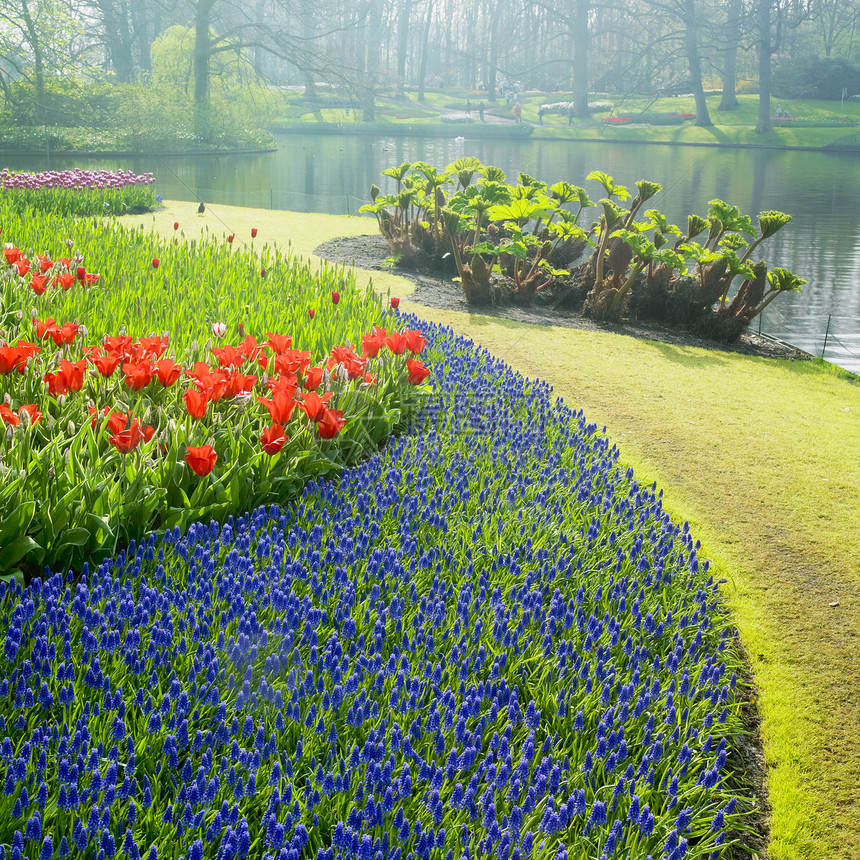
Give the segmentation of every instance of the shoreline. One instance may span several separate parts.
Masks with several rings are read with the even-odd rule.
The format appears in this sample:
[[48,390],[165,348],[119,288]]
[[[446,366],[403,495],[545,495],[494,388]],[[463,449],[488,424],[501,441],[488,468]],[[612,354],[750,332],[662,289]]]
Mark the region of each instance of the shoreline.
[[[507,122],[465,123],[363,123],[298,122],[290,125],[272,126],[273,133],[285,135],[318,134],[329,136],[405,137],[452,138],[462,137],[468,140],[510,140],[578,143],[649,145],[661,146],[780,151],[804,151],[830,153],[860,153],[860,128],[851,135],[850,129],[840,128],[829,142],[821,144],[783,144],[771,142],[751,143],[738,140],[729,141],[673,140],[654,138],[631,137],[623,133],[631,129],[627,125],[619,135],[601,133],[610,129],[595,129],[594,135],[582,136],[582,129],[570,129],[575,134],[569,134],[566,126],[541,125],[524,122],[519,124]],[[737,129],[748,132],[747,126],[714,126],[710,127],[728,135]],[[850,144],[839,145],[838,140],[848,137],[854,138]],[[642,129],[659,129],[665,126],[643,126]],[[682,127],[682,131],[691,131],[699,127]],[[547,134],[542,129],[559,132]]]

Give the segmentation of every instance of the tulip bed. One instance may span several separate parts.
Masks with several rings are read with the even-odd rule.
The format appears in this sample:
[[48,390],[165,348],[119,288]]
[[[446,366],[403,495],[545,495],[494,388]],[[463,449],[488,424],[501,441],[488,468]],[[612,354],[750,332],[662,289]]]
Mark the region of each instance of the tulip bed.
[[425,332],[435,394],[403,434],[335,480],[314,481],[291,503],[134,544],[72,584],[55,574],[27,589],[0,585],[0,757],[3,763],[0,836],[7,857],[202,858],[442,860],[446,858],[670,858],[727,856],[742,823],[730,743],[740,729],[732,633],[697,542],[662,511],[660,495],[617,467],[617,450],[579,413],[448,330],[404,320]]
[[152,174],[137,175],[131,171],[84,170],[48,171],[40,173],[13,172],[5,168],[0,171],[0,197],[23,213],[38,211],[67,216],[117,215],[150,211],[157,205],[157,199],[152,186],[155,180]]
[[5,238],[21,237],[21,247],[7,241],[0,277],[0,385],[3,399],[0,416],[0,575],[22,566],[75,567],[99,561],[150,530],[170,529],[294,496],[309,478],[336,472],[381,442],[420,400],[427,371],[418,357],[424,342],[419,333],[392,331],[381,302],[339,269],[317,272],[265,246],[260,250],[212,239],[199,244],[180,241],[160,241],[139,231],[127,231],[106,220],[68,220],[49,215],[16,216],[15,209],[0,205]]

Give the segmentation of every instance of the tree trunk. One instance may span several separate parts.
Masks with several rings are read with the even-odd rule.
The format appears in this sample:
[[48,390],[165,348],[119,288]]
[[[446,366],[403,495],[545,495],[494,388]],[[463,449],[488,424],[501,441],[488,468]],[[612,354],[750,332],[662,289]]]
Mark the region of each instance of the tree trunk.
[[[312,39],[314,32],[314,3],[303,3],[300,11],[302,32],[304,38],[309,41]],[[304,96],[308,98],[317,98],[317,92],[313,73],[306,70],[303,72],[304,84]],[[262,6],[265,6],[265,0],[260,0]]]
[[741,0],[731,0],[728,9],[726,27],[726,46],[724,52],[724,57],[722,81],[722,96],[717,111],[728,111],[736,109],[739,103],[736,96],[737,76],[737,56],[740,38],[740,24],[743,5]]
[[499,4],[496,1],[488,10],[491,20],[489,35],[488,66],[488,101],[491,105],[496,103],[497,82],[498,47],[498,31],[500,16]]
[[151,70],[151,42],[150,33],[152,29],[152,11],[146,3],[132,2],[130,10],[130,14],[137,56],[137,64],[140,69]]
[[48,112],[45,103],[45,81],[44,56],[38,32],[28,4],[28,0],[22,0],[21,7],[21,12],[27,34],[27,39],[33,52],[34,70],[34,84],[37,102],[35,115],[40,124],[48,122]]
[[210,136],[209,117],[209,63],[211,51],[209,28],[211,8],[214,0],[198,0],[195,11],[195,41],[193,58],[194,80],[194,108],[195,134],[204,140],[209,140]]
[[703,88],[701,69],[701,61],[699,52],[697,20],[694,0],[688,0],[685,4],[686,17],[685,24],[685,48],[689,63],[692,86],[696,107],[696,118],[695,125],[701,127],[709,127],[713,124],[710,118]]
[[418,80],[418,101],[422,103],[425,101],[425,85],[428,54],[429,37],[431,26],[434,0],[428,0],[427,10],[423,34]]
[[771,107],[770,103],[771,95],[771,25],[770,6],[771,0],[757,0],[755,12],[759,39],[758,44],[759,74],[759,95],[758,118],[755,134],[766,134],[771,128]]
[[403,98],[405,94],[406,63],[408,50],[409,28],[412,0],[400,0],[398,19],[398,41],[396,94],[397,98]]
[[[375,88],[377,76],[378,60],[378,46],[368,34],[364,48],[364,79],[362,83],[362,113],[364,122],[373,122],[375,118]],[[370,0],[369,7],[369,20],[380,20],[382,11],[378,0]]]
[[589,0],[575,0],[573,12],[572,30],[573,52],[572,62],[573,84],[573,113],[576,118],[587,119],[590,115],[588,104],[588,53],[589,41],[588,22]]
[[101,12],[104,42],[110,62],[118,82],[126,83],[131,81],[134,69],[131,47],[131,37],[129,26],[127,5],[123,0],[115,5],[114,0],[99,0],[98,7]]

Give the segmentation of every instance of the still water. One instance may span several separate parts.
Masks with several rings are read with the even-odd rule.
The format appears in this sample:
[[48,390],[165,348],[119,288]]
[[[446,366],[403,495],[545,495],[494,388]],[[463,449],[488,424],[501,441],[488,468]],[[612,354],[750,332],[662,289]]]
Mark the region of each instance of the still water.
[[[762,331],[821,356],[827,334],[825,358],[860,373],[860,154],[532,141],[488,141],[284,135],[278,137],[278,151],[265,155],[86,159],[87,167],[121,167],[155,174],[157,191],[168,199],[203,199],[209,204],[226,204],[355,215],[368,198],[372,182],[386,188],[380,171],[403,161],[423,160],[441,166],[467,154],[503,168],[511,180],[521,171],[551,183],[563,179],[586,186],[595,201],[603,191],[596,183],[584,183],[584,176],[598,168],[627,186],[642,178],[661,183],[664,191],[650,202],[682,228],[690,211],[705,215],[708,201],[718,197],[753,215],[765,209],[779,209],[794,216],[788,227],[761,246],[768,263],[790,269],[809,282],[802,293],[778,297],[763,314]],[[42,158],[30,156],[1,159],[10,169],[61,169],[82,164],[82,158]]]

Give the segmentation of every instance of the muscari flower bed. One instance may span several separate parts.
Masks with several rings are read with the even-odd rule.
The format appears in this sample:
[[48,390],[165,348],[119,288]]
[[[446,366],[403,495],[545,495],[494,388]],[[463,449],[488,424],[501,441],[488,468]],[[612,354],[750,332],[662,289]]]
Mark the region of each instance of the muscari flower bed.
[[617,467],[618,452],[583,416],[446,329],[423,325],[436,393],[404,434],[336,480],[311,483],[296,502],[137,544],[73,582],[48,574],[23,593],[18,585],[1,586],[0,837],[7,857],[254,858],[400,860],[725,856],[741,817],[729,754],[740,723],[732,634],[697,542],[664,514],[660,495]]

